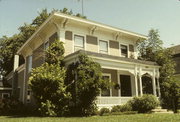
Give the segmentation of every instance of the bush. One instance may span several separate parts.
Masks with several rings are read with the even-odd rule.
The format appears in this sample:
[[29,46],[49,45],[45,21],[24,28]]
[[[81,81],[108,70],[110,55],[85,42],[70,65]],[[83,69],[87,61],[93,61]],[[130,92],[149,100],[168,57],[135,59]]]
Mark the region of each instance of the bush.
[[22,114],[24,109],[23,110],[24,106],[23,103],[13,98],[10,98],[6,99],[0,99],[0,115],[17,115]]
[[131,105],[127,103],[128,104],[121,105],[117,105],[112,107],[111,112],[122,112],[131,111],[132,109]]
[[110,110],[107,108],[101,108],[99,112],[99,115],[102,116],[102,115],[110,113]]
[[156,97],[153,95],[144,95],[141,97],[134,97],[133,99],[128,102],[128,105],[129,103],[132,107],[133,112],[134,111],[138,111],[138,113],[145,113],[149,112],[153,109],[159,105],[159,101],[158,101],[157,97]]

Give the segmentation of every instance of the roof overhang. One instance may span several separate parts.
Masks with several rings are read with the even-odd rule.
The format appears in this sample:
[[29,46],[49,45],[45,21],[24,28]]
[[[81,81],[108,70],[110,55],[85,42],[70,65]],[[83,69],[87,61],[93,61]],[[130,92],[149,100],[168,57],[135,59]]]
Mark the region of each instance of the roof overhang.
[[52,23],[55,20],[60,20],[61,22],[61,24],[63,24],[65,20],[69,22],[75,22],[84,26],[91,26],[93,29],[96,28],[103,30],[111,31],[111,32],[116,34],[117,35],[125,35],[133,37],[135,37],[140,40],[146,40],[147,38],[147,36],[133,32],[132,32],[125,30],[117,28],[110,26],[100,23],[95,22],[87,19],[85,19],[78,17],[65,14],[57,12],[55,12],[51,14],[47,19],[34,33],[24,44],[18,51],[17,54],[21,54],[21,51],[28,46],[28,43],[37,35],[38,35],[39,32],[46,26],[47,26],[48,23]]

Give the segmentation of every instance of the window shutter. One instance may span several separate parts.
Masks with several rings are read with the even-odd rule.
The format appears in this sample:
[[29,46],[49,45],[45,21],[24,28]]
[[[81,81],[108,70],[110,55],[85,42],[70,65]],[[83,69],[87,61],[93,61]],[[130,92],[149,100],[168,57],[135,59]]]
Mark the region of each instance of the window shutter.
[[111,41],[111,39],[109,42],[110,48],[119,49],[119,42],[115,41]]
[[72,40],[72,32],[70,31],[66,31],[65,34],[65,39],[68,40]]
[[86,38],[86,42],[89,44],[97,45],[98,44],[97,39],[97,37],[87,35]]

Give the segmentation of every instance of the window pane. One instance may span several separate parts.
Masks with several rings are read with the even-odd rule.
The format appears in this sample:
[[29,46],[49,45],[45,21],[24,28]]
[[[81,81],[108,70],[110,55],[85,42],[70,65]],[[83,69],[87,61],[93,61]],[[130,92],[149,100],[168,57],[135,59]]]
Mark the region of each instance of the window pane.
[[100,53],[101,51],[104,52],[108,52],[108,42],[104,41],[99,41],[100,45],[99,43],[100,47]]
[[84,37],[80,36],[75,36],[75,46],[82,47],[84,48]]

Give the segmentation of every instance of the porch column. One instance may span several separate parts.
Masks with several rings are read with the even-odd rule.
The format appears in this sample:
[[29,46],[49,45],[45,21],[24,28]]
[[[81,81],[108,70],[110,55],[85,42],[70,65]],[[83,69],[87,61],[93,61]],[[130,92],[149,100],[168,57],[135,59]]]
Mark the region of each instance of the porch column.
[[13,71],[14,71],[18,68],[19,64],[19,55],[15,55],[14,58],[14,66]]
[[135,75],[135,93],[137,97],[138,95],[138,88],[137,79],[137,75]]
[[159,78],[157,78],[157,83],[158,93],[158,97],[161,97],[160,87],[159,82]]
[[155,74],[155,69],[153,72],[153,77],[152,81],[153,85],[153,93],[156,97],[157,95],[156,91],[156,87]]
[[140,96],[144,95],[143,94],[142,87],[142,79],[141,74],[139,74],[139,78],[140,90]]

